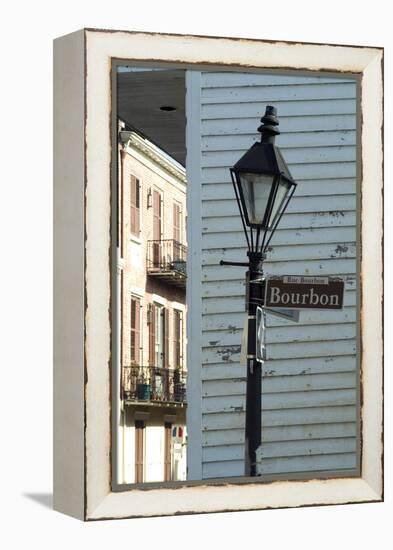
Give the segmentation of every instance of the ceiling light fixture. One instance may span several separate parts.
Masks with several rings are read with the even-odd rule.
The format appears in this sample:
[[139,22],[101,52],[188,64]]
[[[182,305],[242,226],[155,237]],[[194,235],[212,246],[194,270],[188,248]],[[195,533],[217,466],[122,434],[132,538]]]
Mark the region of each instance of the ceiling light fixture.
[[168,112],[172,112],[177,110],[175,106],[165,105],[164,105],[159,108],[162,111]]

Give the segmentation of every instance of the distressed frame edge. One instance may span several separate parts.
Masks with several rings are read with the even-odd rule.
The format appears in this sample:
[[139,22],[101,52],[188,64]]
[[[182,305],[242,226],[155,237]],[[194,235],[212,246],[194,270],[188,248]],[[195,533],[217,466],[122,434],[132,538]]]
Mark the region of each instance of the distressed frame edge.
[[[383,160],[383,103],[384,99],[383,66],[384,60],[383,51],[379,51],[364,69],[361,84],[361,100],[362,104],[361,115],[361,148],[362,152],[361,167],[361,256],[360,260],[361,296],[360,332],[361,336],[361,439],[361,475],[368,479],[370,485],[383,499],[384,491],[384,451],[383,446],[384,414],[383,387],[384,379],[383,328],[383,311],[384,289],[383,257],[384,205],[383,195],[384,187]],[[375,358],[369,346],[364,346],[365,341],[377,342]],[[373,211],[377,213],[378,224],[373,223],[372,215],[364,216],[365,211]],[[374,371],[371,366],[375,360],[379,368]],[[375,447],[371,448],[369,441],[375,438]],[[368,460],[372,455],[374,465]],[[367,443],[366,453],[364,449],[365,439]],[[380,102],[373,101],[376,96]],[[373,404],[378,402],[378,408]],[[369,412],[375,409],[374,414]]]
[[[359,481],[364,490],[369,489],[368,494],[368,501],[381,500],[383,492],[382,489],[382,485],[379,483],[370,485],[361,478],[360,478],[355,481]],[[96,519],[108,517],[108,516],[105,516],[106,502],[115,493],[109,493],[100,503],[100,504],[91,511],[86,511],[86,519]],[[193,490],[194,492],[197,488],[190,488],[192,487],[184,489],[178,489],[175,491],[179,498],[180,496],[179,492]],[[272,507],[267,504],[256,508],[250,506],[244,509],[259,509],[261,508]],[[374,51],[374,55],[378,56],[382,59],[383,55],[380,49]],[[192,511],[180,511],[176,512],[168,512],[168,514],[179,513],[192,513]],[[135,517],[131,515],[125,516],[119,515],[115,516],[111,515],[109,517]],[[141,512],[140,516],[145,515],[167,515],[166,513],[162,514],[154,514],[156,513],[148,514],[142,514]],[[203,479],[198,487],[207,488],[207,486],[203,484]],[[216,510],[206,510],[210,512],[217,511],[224,511],[220,508]],[[165,492],[169,492],[164,489],[159,489],[159,493]],[[313,483],[313,481],[304,482],[303,480],[303,484],[307,483],[309,485]],[[382,469],[377,469],[380,470],[380,479],[382,479]],[[317,503],[320,504],[326,504],[326,501],[322,501]],[[383,388],[380,388],[379,393],[379,397],[383,397],[380,390]],[[326,480],[325,485],[331,481],[335,481],[333,480]],[[350,46],[342,46],[346,49],[350,49]],[[136,491],[129,491],[135,496]],[[337,504],[340,502],[332,502],[328,504]],[[306,505],[312,505],[310,504],[299,504],[299,506]],[[282,507],[284,506],[278,505],[273,507]],[[377,84],[380,84],[381,79],[379,79]],[[248,485],[247,488],[251,488],[251,485]],[[235,508],[236,511],[241,508]],[[257,486],[261,487],[262,483]],[[363,500],[355,500],[356,501],[365,501]],[[363,134],[362,136],[362,144],[363,142]],[[152,491],[152,493],[156,493],[156,491]],[[200,512],[197,512],[194,510],[195,514]],[[294,504],[289,505],[294,507]],[[369,51],[371,49],[366,47]],[[354,488],[353,483],[352,484],[352,488]],[[235,39],[228,39],[231,40],[237,40]],[[365,135],[366,131],[365,129],[364,133]],[[347,481],[346,479],[341,481]],[[277,482],[278,484],[283,482]],[[292,481],[287,483],[293,483]],[[228,487],[224,490],[228,490]],[[167,37],[169,35],[164,35]],[[305,70],[310,70],[309,68]],[[374,170],[376,167],[374,165]],[[319,49],[319,46],[316,47]],[[367,66],[364,68],[364,71]],[[227,484],[230,485],[230,482]],[[317,504],[316,501],[314,504]],[[199,511],[203,512],[204,510]],[[101,31],[97,31],[98,33]],[[264,41],[260,41],[261,43]],[[371,61],[368,62],[371,63]],[[382,180],[381,183],[382,186]]]
[[54,274],[53,300],[53,509],[81,520],[86,519],[85,454],[85,424],[84,397],[85,375],[84,355],[85,259],[84,219],[85,167],[85,32],[81,30],[53,40],[53,124],[54,130],[53,159],[53,212],[54,222],[53,235]]

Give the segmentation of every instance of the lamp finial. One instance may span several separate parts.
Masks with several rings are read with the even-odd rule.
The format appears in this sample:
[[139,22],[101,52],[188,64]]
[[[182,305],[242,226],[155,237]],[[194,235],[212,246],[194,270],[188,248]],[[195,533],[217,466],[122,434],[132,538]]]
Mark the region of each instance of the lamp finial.
[[262,124],[258,128],[258,130],[261,134],[261,142],[266,143],[274,143],[275,136],[281,133],[278,128],[279,121],[277,115],[277,108],[271,105],[267,105],[264,116],[261,119]]

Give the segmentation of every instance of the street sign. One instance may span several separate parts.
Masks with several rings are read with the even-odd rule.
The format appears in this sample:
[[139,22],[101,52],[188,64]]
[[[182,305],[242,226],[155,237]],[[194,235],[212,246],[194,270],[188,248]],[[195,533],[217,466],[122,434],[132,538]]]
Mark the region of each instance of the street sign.
[[281,317],[285,319],[289,320],[293,322],[299,322],[300,312],[298,309],[286,309],[282,308],[280,309],[270,308],[266,308],[266,312],[275,316]]
[[343,308],[344,280],[337,278],[314,276],[289,276],[271,277],[266,279],[265,296],[264,306],[268,308],[281,309],[307,309],[338,310]]
[[[256,353],[255,357],[256,361],[263,363],[266,359],[266,316],[264,308],[257,306],[255,320],[256,328]],[[240,365],[247,365],[248,330],[248,324],[249,318],[246,312],[244,322],[240,355]]]

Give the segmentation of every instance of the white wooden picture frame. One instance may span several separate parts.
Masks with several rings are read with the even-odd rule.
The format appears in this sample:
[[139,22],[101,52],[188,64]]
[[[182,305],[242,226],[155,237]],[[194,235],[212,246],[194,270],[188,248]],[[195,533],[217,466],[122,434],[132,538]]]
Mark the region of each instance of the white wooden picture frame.
[[[271,41],[84,29],[54,41],[54,213],[55,219],[54,242],[55,307],[54,320],[54,508],[82,520],[135,517],[379,501],[383,499],[383,332],[382,321],[383,285],[382,272],[383,201],[383,49],[368,47],[276,42]],[[113,489],[112,407],[111,330],[112,322],[111,173],[113,169],[111,133],[112,85],[112,63],[121,61],[178,64],[187,67],[214,66],[287,71],[308,71],[357,75],[360,82],[361,123],[360,134],[361,191],[360,258],[361,302],[360,323],[361,341],[361,460],[359,477],[259,482],[224,479],[220,482],[188,481],[179,486]],[[189,356],[197,362],[200,351],[200,267],[197,263],[191,267],[193,275],[189,325]],[[189,246],[196,251],[200,243],[200,187],[190,185],[190,201],[195,207],[190,214]],[[191,378],[189,390],[198,392],[198,379]],[[201,435],[195,429],[194,437],[196,453]]]

